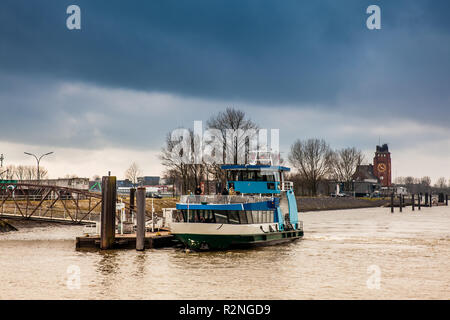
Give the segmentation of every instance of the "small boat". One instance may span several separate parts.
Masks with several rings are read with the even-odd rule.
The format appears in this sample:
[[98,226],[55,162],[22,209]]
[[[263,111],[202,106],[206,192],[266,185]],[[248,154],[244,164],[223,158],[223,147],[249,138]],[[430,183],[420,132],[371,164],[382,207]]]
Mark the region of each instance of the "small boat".
[[303,223],[299,220],[296,200],[293,189],[293,183],[284,180],[284,173],[290,171],[288,167],[256,164],[258,165],[223,165],[221,169],[226,170],[229,195],[184,195],[176,205],[176,210],[173,214],[173,221],[171,225],[171,233],[189,249],[198,250],[224,250],[234,248],[241,248],[264,245],[271,245],[293,241],[303,237]]

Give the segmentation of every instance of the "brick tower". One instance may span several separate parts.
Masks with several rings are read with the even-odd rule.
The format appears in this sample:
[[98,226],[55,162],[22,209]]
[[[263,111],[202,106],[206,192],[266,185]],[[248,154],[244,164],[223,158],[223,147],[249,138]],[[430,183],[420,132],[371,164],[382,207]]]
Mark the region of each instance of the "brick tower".
[[373,164],[374,175],[379,179],[382,186],[387,187],[391,186],[391,155],[387,144],[383,144],[382,146],[377,146],[374,159],[374,166]]

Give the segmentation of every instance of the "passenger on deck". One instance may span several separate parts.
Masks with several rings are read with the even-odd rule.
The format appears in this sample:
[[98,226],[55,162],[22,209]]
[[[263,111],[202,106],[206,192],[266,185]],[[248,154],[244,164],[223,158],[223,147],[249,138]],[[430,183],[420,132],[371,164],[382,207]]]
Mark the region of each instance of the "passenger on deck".
[[229,195],[235,195],[235,192],[233,187],[230,187],[229,190]]
[[202,194],[202,190],[200,186],[198,184],[197,187],[195,190],[195,195],[201,195]]
[[229,195],[229,193],[227,189],[225,187],[222,192],[222,195]]

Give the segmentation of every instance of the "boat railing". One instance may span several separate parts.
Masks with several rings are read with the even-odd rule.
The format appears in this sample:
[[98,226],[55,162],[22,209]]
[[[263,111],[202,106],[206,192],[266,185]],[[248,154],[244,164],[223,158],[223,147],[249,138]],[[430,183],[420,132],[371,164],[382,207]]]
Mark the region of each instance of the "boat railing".
[[208,204],[224,204],[245,203],[251,203],[256,202],[271,201],[272,197],[259,196],[227,195],[183,195],[180,199],[180,203],[201,204],[199,203]]

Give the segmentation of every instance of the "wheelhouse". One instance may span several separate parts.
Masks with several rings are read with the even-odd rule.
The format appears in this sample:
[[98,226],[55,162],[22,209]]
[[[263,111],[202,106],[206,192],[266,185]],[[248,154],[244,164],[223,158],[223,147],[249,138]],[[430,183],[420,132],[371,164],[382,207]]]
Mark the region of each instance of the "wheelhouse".
[[221,168],[226,171],[227,183],[228,189],[232,188],[235,192],[243,194],[278,194],[287,190],[292,189],[292,183],[284,180],[284,173],[290,171],[289,168],[280,166],[260,165],[225,165]]

